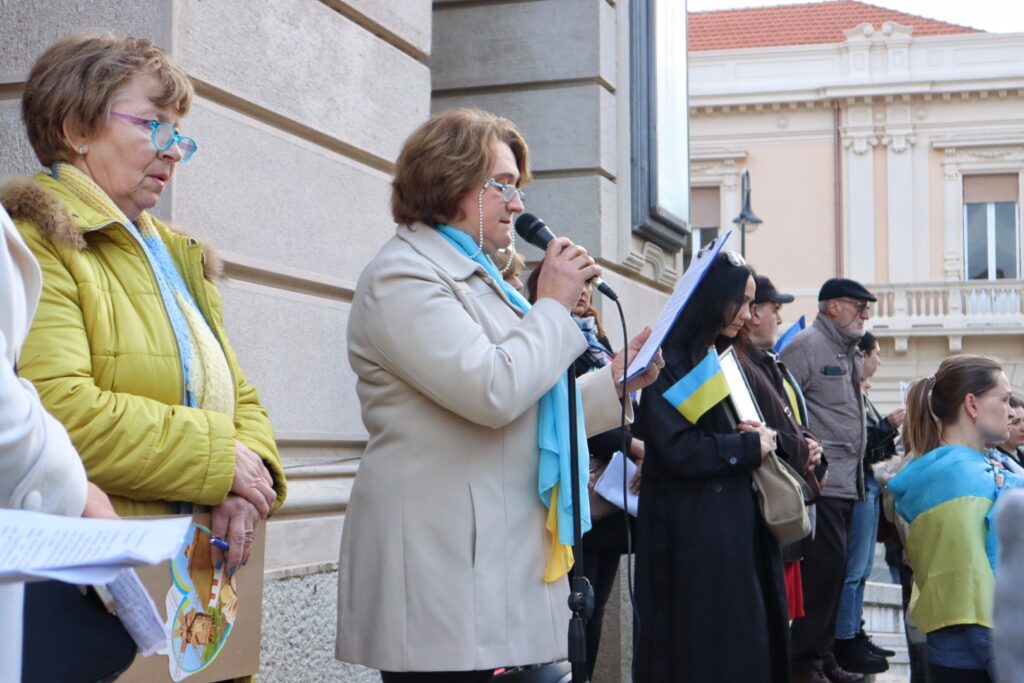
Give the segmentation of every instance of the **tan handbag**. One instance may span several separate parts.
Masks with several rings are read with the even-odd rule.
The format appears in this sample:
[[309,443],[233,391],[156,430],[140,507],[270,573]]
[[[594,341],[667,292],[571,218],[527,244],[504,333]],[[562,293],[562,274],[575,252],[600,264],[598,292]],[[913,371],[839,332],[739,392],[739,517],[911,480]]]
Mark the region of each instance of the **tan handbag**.
[[770,531],[780,544],[785,545],[799,541],[810,534],[811,526],[807,503],[813,500],[814,492],[798,473],[785,461],[780,458],[773,451],[753,472],[753,486],[757,496],[762,515]]

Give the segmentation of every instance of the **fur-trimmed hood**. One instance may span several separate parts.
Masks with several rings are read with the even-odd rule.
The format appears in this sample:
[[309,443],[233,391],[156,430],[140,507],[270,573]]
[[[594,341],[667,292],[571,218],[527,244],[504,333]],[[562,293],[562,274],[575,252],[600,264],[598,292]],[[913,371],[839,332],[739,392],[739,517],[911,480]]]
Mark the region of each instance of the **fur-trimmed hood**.
[[871,465],[872,471],[876,480],[883,489],[903,467],[906,463],[907,459],[906,455],[897,454],[887,459]]
[[[77,251],[86,251],[89,247],[85,233],[112,222],[119,222],[115,218],[103,215],[86,206],[47,174],[41,173],[33,178],[21,177],[0,184],[0,202],[15,221],[28,221],[34,223],[43,235],[55,244]],[[202,251],[204,275],[211,280],[218,280],[223,272],[222,264],[213,247],[206,242],[201,243],[189,234],[173,229],[155,218],[154,222],[165,235],[165,239],[183,239],[199,243]]]

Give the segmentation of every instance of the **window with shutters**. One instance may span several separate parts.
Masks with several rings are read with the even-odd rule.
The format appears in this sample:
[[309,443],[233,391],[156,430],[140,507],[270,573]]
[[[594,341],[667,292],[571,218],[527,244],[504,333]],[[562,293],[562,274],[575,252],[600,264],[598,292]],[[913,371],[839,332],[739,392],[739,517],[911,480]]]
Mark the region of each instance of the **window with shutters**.
[[720,195],[720,187],[692,187],[690,201],[691,209],[692,249],[694,253],[707,244],[717,235],[721,226]]
[[964,175],[963,181],[964,213],[963,219],[964,233],[965,277],[969,280],[987,280],[1020,279],[1020,243],[1019,174]]

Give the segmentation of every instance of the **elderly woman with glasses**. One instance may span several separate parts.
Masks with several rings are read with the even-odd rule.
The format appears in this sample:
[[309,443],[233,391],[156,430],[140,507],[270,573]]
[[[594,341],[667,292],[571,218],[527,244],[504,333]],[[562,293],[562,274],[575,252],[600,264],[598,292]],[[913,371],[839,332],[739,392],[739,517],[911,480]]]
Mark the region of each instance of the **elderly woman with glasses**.
[[285,481],[267,413],[242,372],[225,335],[213,257],[193,239],[172,230],[147,212],[157,203],[178,166],[194,156],[198,144],[176,130],[180,120],[188,111],[195,92],[188,78],[149,40],[81,34],[62,39],[44,51],[29,75],[21,105],[29,140],[45,171],[7,185],[0,196],[43,271],[43,291],[36,318],[21,350],[17,372],[34,383],[45,406],[67,429],[91,480],[106,492],[121,515],[162,514],[191,511],[195,505],[211,507],[213,534],[227,538],[229,551],[213,550],[218,567],[225,559],[231,575],[247,560],[256,526],[284,501]]
[[[489,255],[512,245],[512,218],[524,209],[520,186],[529,179],[527,144],[510,121],[477,110],[455,109],[435,115],[409,137],[397,161],[392,196],[396,233],[364,270],[356,287],[348,327],[349,352],[368,440],[346,515],[339,562],[338,659],[381,669],[383,681],[487,681],[495,668],[541,663],[566,657],[568,571],[571,565],[571,497],[569,489],[569,438],[577,438],[584,492],[588,468],[585,433],[569,435],[566,372],[588,344],[570,314],[587,281],[601,272],[583,248],[559,237],[549,245],[532,307],[502,276]],[[620,424],[622,361],[579,379],[586,433],[600,433]],[[653,382],[658,368],[653,364],[628,390]],[[631,341],[633,357],[649,332]]]

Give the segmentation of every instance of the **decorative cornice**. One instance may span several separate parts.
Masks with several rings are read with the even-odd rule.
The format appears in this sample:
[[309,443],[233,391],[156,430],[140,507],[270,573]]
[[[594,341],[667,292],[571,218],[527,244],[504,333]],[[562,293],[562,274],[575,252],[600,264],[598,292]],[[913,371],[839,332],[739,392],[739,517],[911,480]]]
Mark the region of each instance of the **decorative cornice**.
[[855,135],[844,136],[843,141],[844,148],[850,149],[855,153],[862,156],[879,143],[879,138],[874,135],[869,135],[859,134]]
[[1024,87],[1006,87],[977,89],[980,84],[964,82],[960,90],[941,92],[923,91],[911,84],[899,84],[887,85],[884,92],[853,93],[824,88],[804,91],[797,91],[775,94],[737,94],[729,98],[731,102],[725,103],[726,96],[715,96],[714,101],[701,102],[701,97],[691,97],[690,117],[715,115],[812,110],[819,108],[831,108],[834,102],[847,105],[859,104],[870,105],[891,103],[897,101],[916,104],[954,100],[963,101],[1016,98],[1024,98]]
[[895,153],[902,153],[907,150],[910,146],[916,144],[916,136],[912,134],[900,133],[902,134],[886,134],[881,139],[882,144],[888,147]]
[[652,273],[651,278],[656,282],[670,287],[674,285],[680,274],[674,264],[675,259],[657,244],[644,239],[640,252],[632,251],[623,262],[623,266],[634,272],[642,275],[649,268]]

